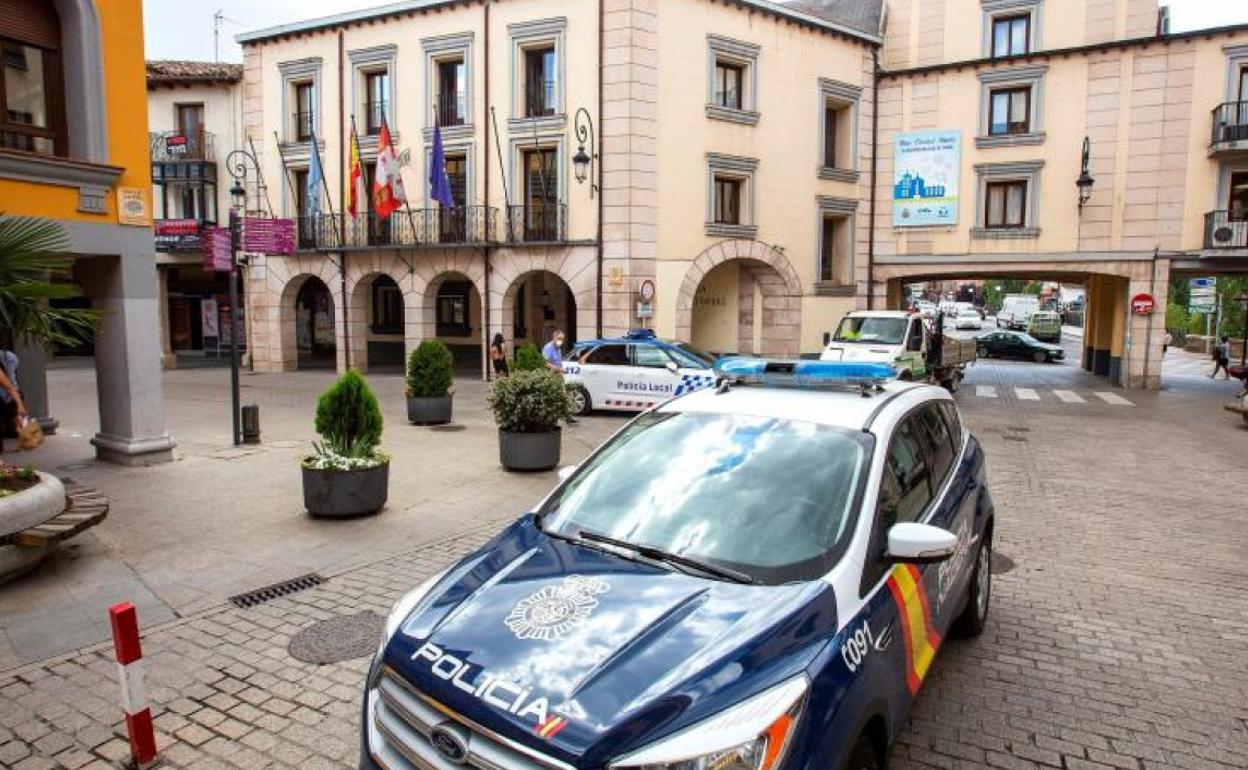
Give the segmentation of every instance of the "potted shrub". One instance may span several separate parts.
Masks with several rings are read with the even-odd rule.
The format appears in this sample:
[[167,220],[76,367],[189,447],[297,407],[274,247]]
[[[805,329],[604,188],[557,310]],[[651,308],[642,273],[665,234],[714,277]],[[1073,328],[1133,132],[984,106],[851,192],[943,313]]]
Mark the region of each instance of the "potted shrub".
[[452,418],[453,398],[451,388],[453,380],[453,357],[448,347],[438,340],[424,340],[409,356],[406,375],[408,420],[414,424],[442,424],[450,422]]
[[[0,537],[5,537],[42,524],[58,516],[66,508],[66,492],[61,482],[54,476],[38,472],[31,466],[19,468],[0,461]],[[45,545],[15,545],[0,545],[0,583],[10,579],[37,565],[50,549]]]
[[547,370],[519,371],[497,381],[489,398],[499,432],[500,462],[507,470],[547,470],[556,466],[560,460],[561,442],[560,422],[566,422],[570,414],[570,403],[561,375]]
[[313,516],[342,517],[376,512],[384,506],[388,493],[389,456],[377,449],[383,431],[383,418],[376,398],[363,377],[355,369],[350,369],[318,399],[315,427],[322,440],[313,444],[313,452],[302,460],[302,473],[305,508]]
[[525,344],[516,349],[513,365],[512,367],[513,371],[538,371],[546,369],[546,362],[540,350],[536,345],[530,344]]

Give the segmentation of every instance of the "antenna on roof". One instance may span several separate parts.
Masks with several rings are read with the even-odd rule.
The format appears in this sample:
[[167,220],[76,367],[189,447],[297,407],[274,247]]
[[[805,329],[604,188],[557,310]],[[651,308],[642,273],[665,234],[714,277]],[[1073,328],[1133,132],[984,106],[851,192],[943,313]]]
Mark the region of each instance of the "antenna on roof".
[[220,63],[219,52],[219,42],[220,30],[224,23],[229,23],[237,25],[242,25],[242,23],[224,16],[224,9],[219,9],[213,14],[214,36],[214,62]]

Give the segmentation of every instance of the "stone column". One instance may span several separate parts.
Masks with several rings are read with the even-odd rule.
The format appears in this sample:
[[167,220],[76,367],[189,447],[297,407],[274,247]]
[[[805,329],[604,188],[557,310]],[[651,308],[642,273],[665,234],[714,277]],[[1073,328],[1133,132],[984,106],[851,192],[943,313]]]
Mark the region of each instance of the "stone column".
[[46,375],[47,351],[38,343],[18,343],[14,351],[20,360],[17,373],[19,388],[30,416],[38,420],[45,435],[53,435],[60,423],[49,414],[48,397]]
[[95,358],[100,421],[100,430],[90,442],[96,447],[98,459],[129,465],[148,465],[171,460],[174,444],[166,430],[162,379],[158,349],[157,281],[151,251],[81,259],[78,265],[81,282],[94,307],[102,313],[101,325],[96,337]]
[[1124,356],[1126,351],[1127,313],[1126,281],[1121,279],[1115,279],[1110,282],[1112,294],[1111,312],[1112,316],[1112,330],[1110,344],[1108,370],[1107,374],[1111,383],[1117,385],[1125,385]]
[[168,291],[168,268],[162,268],[158,266],[157,271],[159,329],[161,346],[161,365],[163,369],[175,369],[177,365],[177,359],[171,348]]

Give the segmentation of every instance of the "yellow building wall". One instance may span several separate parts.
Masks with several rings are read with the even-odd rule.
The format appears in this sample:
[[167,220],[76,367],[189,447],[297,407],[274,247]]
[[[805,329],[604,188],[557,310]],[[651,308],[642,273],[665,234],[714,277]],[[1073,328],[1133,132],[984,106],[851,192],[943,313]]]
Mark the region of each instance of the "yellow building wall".
[[[146,77],[141,0],[110,0],[96,3],[100,26],[109,145],[109,164],[124,168],[115,186],[139,188],[147,195],[150,215],[150,170],[147,137]],[[78,192],[76,186],[59,186],[0,179],[0,208],[7,214],[37,216],[87,222],[117,223],[117,198],[115,187],[106,194],[107,214],[78,212]]]

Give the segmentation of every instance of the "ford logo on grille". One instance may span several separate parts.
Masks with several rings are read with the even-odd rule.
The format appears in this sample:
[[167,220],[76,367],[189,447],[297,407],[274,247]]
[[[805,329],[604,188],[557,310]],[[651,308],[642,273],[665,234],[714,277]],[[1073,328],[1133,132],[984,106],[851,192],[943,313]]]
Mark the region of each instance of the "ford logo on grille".
[[466,741],[450,723],[444,723],[434,727],[430,732],[429,737],[432,746],[448,761],[458,764],[464,764],[468,757],[468,750]]

